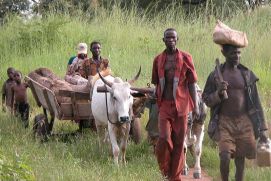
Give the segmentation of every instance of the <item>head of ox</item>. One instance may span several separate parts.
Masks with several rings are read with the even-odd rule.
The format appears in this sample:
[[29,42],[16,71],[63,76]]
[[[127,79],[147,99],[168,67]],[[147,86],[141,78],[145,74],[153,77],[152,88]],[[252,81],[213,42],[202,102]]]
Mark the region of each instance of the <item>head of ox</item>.
[[[108,121],[114,124],[121,124],[130,121],[133,114],[132,108],[133,102],[133,98],[132,93],[136,92],[133,91],[131,85],[137,80],[139,76],[141,71],[141,66],[137,74],[133,79],[128,81],[124,81],[118,77],[114,77],[110,76],[102,77],[98,71],[100,79],[96,81],[94,87],[94,91],[92,97],[92,105],[93,115],[95,119],[99,118],[98,119],[103,122]],[[97,91],[97,87],[106,86],[105,93],[100,93]],[[100,117],[104,117],[100,119]]]

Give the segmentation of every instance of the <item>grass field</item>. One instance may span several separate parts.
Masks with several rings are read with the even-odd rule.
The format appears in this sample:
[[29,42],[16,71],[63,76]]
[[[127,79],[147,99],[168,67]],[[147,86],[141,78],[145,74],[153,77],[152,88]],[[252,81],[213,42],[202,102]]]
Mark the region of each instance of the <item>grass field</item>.
[[[208,19],[203,17],[188,21],[183,18],[183,14],[172,10],[173,13],[162,13],[157,17],[150,19],[145,15],[134,10],[128,11],[122,11],[117,7],[113,7],[111,12],[100,8],[92,19],[80,14],[76,16],[49,14],[47,18],[36,18],[26,23],[15,17],[10,17],[10,21],[0,28],[0,68],[1,85],[7,77],[6,69],[11,66],[22,71],[25,76],[32,70],[39,67],[47,67],[62,77],[64,76],[67,62],[70,56],[74,55],[77,42],[85,42],[89,43],[94,40],[99,40],[102,44],[102,55],[109,58],[111,67],[115,74],[123,78],[131,78],[137,71],[140,65],[142,66],[142,73],[137,85],[144,86],[150,81],[152,62],[155,55],[165,49],[162,41],[163,31],[169,27],[175,27],[179,34],[178,47],[192,54],[199,78],[199,83],[202,88],[208,75],[215,65],[214,59],[218,57],[223,60],[219,47],[212,42],[212,33],[216,20],[212,15]],[[23,129],[18,120],[1,111],[0,116],[0,180],[39,180],[43,181],[54,180],[99,180],[103,181],[112,180],[161,180],[161,178],[155,158],[152,153],[150,148],[145,140],[139,145],[129,142],[127,154],[128,165],[117,168],[112,164],[112,160],[108,156],[108,152],[100,153],[97,147],[96,134],[86,130],[82,136],[72,137],[54,137],[47,143],[41,144],[31,136],[31,128]],[[264,8],[251,13],[237,13],[233,18],[222,20],[230,26],[248,33],[249,46],[243,50],[241,62],[252,69],[260,79],[258,85],[267,121],[271,124],[271,53],[270,48],[271,36],[271,8]],[[217,148],[206,134],[205,138],[202,159],[202,166],[216,181],[219,177],[219,165]],[[270,168],[259,168],[250,160],[246,165],[246,180],[251,181],[255,180],[264,181],[270,180],[271,176]],[[68,133],[76,130],[79,126],[69,121],[57,121],[54,129],[54,133]],[[43,110],[36,106],[33,98],[29,90],[29,101],[31,105],[31,119]],[[146,138],[144,127],[147,121],[147,111],[142,119],[142,132]],[[234,168],[232,163],[231,168],[231,178],[234,179]]]

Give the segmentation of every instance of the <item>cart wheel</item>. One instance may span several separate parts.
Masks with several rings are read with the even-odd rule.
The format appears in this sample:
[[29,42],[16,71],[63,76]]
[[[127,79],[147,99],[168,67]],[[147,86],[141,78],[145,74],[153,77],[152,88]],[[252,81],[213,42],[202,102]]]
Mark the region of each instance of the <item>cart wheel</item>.
[[139,144],[140,143],[142,139],[141,130],[141,125],[140,118],[136,118],[132,121],[131,128],[132,140],[137,144]]
[[34,137],[37,137],[41,139],[41,141],[45,141],[48,140],[48,137],[50,133],[49,128],[49,124],[47,119],[45,115],[44,114],[40,114],[36,116],[35,116],[33,125],[33,129]]

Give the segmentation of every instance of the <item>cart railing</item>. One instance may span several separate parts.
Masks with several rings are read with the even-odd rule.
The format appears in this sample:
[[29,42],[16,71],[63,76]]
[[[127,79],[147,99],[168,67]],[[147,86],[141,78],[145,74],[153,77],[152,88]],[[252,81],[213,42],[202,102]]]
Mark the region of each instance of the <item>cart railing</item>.
[[65,90],[61,90],[59,91],[59,95],[65,97],[70,97],[72,102],[58,103],[55,95],[54,92],[27,76],[26,79],[27,80],[32,93],[34,98],[36,102],[39,107],[42,106],[42,107],[50,112],[51,116],[57,117],[60,120],[71,120],[90,119],[93,117],[91,111],[91,104],[90,102],[89,93],[83,92],[77,92]]

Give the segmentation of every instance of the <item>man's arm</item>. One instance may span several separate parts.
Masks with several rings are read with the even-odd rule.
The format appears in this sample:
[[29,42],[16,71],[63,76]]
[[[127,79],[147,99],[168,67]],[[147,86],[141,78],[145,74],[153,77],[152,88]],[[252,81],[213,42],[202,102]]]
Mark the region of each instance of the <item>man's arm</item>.
[[112,75],[112,72],[109,64],[109,60],[107,59],[103,59],[103,61],[101,65],[100,66],[100,74],[103,76]]
[[103,59],[103,62],[100,66],[101,72],[100,72],[102,76],[112,75],[112,72],[109,64],[109,60],[107,59]]
[[159,81],[158,72],[158,68],[157,61],[155,58],[153,62],[152,72],[152,76],[151,83],[155,85],[155,87],[156,87]]
[[[194,67],[193,63],[191,69],[189,69],[186,73],[186,75],[188,83],[189,93],[193,101],[194,106],[193,111],[193,115],[197,120],[199,117],[199,105],[196,84],[197,80],[197,76],[196,72],[194,68]],[[192,57],[191,60],[192,62]]]
[[14,114],[15,113],[14,106],[14,86],[12,86],[11,89],[11,113]]
[[226,90],[227,87],[226,83],[221,83],[221,86],[217,87],[216,84],[214,74],[214,72],[212,72],[208,77],[207,81],[206,82],[204,90],[202,95],[203,99],[203,100],[208,107],[213,107],[222,102],[223,99],[222,94],[223,96],[223,91]]
[[198,99],[196,87],[196,83],[190,83],[189,85],[188,83],[189,92],[194,104],[193,115],[194,113],[193,117],[194,115],[197,120],[199,117],[199,105],[198,101],[199,101]]
[[255,84],[252,88],[252,94],[254,101],[254,102],[258,116],[258,121],[260,122],[259,129],[259,136],[260,140],[258,141],[263,142],[267,142],[268,136],[268,132],[267,134],[268,127],[265,120],[263,111],[260,99],[258,92],[256,82]]
[[103,59],[103,68],[105,68],[105,69],[111,66],[109,64],[109,59]]
[[6,91],[5,86],[6,88],[6,82],[5,82],[2,87],[2,109],[5,113],[5,101],[6,95]]
[[153,97],[157,97],[157,96],[156,92],[158,87],[157,88],[159,80],[158,71],[158,67],[156,57],[153,62],[152,73],[151,83],[154,84],[155,88],[154,89]]

